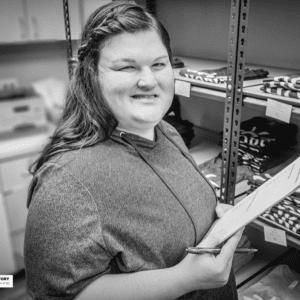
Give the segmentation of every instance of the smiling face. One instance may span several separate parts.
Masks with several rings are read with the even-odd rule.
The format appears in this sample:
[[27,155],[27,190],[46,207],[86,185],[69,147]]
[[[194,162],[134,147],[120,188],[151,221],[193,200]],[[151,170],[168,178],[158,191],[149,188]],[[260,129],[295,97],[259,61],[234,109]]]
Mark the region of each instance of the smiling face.
[[98,67],[99,73],[99,78],[102,94],[119,123],[117,129],[136,134],[151,139],[153,139],[154,127],[159,123],[169,108],[172,102],[174,91],[174,76],[167,50],[163,44],[159,35],[153,30],[134,33],[121,33],[106,40],[103,47],[100,51],[100,55]]

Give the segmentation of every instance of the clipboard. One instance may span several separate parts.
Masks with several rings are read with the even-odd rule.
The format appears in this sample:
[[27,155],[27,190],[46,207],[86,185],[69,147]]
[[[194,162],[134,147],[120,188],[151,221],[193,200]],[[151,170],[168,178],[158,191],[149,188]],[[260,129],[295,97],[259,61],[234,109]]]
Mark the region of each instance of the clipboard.
[[214,240],[217,240],[219,245],[239,230],[251,222],[267,210],[279,202],[287,196],[291,194],[300,187],[300,157],[299,157],[270,179],[263,184],[253,192],[239,202],[226,212],[222,218],[218,219],[205,237],[204,240],[209,236],[213,236]]

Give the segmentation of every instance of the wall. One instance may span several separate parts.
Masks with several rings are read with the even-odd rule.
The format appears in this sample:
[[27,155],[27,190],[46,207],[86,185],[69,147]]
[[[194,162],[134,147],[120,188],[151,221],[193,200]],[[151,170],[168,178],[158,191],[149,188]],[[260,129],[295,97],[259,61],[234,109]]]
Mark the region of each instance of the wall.
[[20,85],[28,85],[34,81],[49,77],[54,77],[62,80],[66,82],[68,81],[67,51],[65,41],[60,42],[46,43],[18,44],[16,45],[11,44],[0,46],[1,51],[0,62],[0,79],[14,77],[19,80]]
[[[231,1],[217,0],[166,0],[157,2],[157,16],[170,33],[173,54],[179,56],[187,56],[224,61],[226,65],[227,59],[229,24]],[[300,70],[300,25],[299,18],[300,0],[290,0],[286,2],[279,0],[250,0],[246,61],[246,65],[253,64],[265,67],[270,66]],[[187,119],[196,125],[214,131],[223,130],[224,103],[192,96],[188,99],[181,96],[180,100],[183,119]],[[263,110],[243,108],[242,121],[256,115],[265,115]]]
[[[21,86],[22,85],[28,85],[37,80],[49,77],[54,77],[63,80],[67,85],[68,79],[67,52],[66,43],[65,41],[54,41],[52,42],[31,42],[28,44],[21,42],[6,44],[0,44],[0,79],[11,78],[17,78]],[[80,20],[79,24],[83,25],[84,22],[90,14],[93,11],[102,4],[109,2],[111,0],[79,0],[79,4],[75,5],[75,0],[69,0],[70,19],[71,27],[77,22],[76,18],[78,15]],[[81,35],[76,32],[81,30],[77,27],[75,32],[71,30],[72,39],[77,39]],[[73,42],[73,51],[75,51],[78,42]],[[141,5],[145,5],[145,0],[137,0]],[[54,0],[60,2],[62,0]],[[65,33],[63,28],[63,30],[63,36]],[[3,27],[1,30],[6,30]]]
[[[194,96],[189,97],[191,98],[180,97],[181,115],[184,120],[188,120],[197,126],[214,132],[219,132],[223,130],[224,107],[224,103],[220,101],[216,101],[198,97]],[[241,121],[246,120],[255,116],[264,116],[264,112],[261,110],[256,110],[244,107],[242,113]]]
[[[169,32],[171,37],[173,51],[175,55],[187,56],[205,58],[209,58],[217,60],[227,60],[227,50],[229,26],[230,9],[231,1],[217,0],[190,0],[186,1],[178,0],[166,0],[162,1],[157,1],[157,15]],[[299,20],[300,0],[290,0],[286,1],[278,0],[249,0],[250,4],[247,45],[246,63],[295,69],[300,69],[300,45],[299,41],[300,35],[300,24]]]
[[[158,17],[166,27],[170,34],[174,55],[208,58],[227,61],[227,44],[231,1],[217,0],[166,0],[157,2],[157,13]],[[300,45],[299,40],[300,24],[298,14],[300,7],[300,0],[290,0],[286,2],[278,0],[250,0],[250,6],[246,63],[252,63],[261,65],[300,69]],[[0,45],[0,78],[17,77],[22,85],[27,85],[36,80],[51,76],[63,80],[67,83],[68,79],[66,45],[64,41],[53,43],[42,43],[7,45]],[[222,127],[222,115],[223,104],[198,98],[192,98],[184,109],[183,102],[183,116],[188,115],[190,110],[195,112],[196,116],[190,116],[198,124],[212,129]],[[144,4],[145,0],[139,0],[140,4]],[[212,116],[210,110],[217,114]],[[250,111],[250,114],[258,113]]]
[[[170,33],[174,55],[209,58],[219,60],[227,60],[227,44],[231,1],[217,0],[166,0],[157,2],[157,14]],[[300,45],[299,40],[300,24],[298,14],[300,7],[300,0],[283,1],[279,0],[250,0],[250,6],[246,62],[269,66],[273,66],[300,69]],[[36,79],[51,75],[66,80],[68,76],[66,62],[66,50],[63,42],[54,44],[10,45],[0,45],[0,79],[10,76],[17,76],[21,83],[27,84]],[[142,5],[144,1],[139,0]]]

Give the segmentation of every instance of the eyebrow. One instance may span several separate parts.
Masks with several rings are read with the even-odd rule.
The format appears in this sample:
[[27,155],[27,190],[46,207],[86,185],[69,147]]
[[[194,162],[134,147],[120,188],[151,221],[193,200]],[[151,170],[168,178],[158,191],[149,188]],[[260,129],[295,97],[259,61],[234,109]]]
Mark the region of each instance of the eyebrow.
[[[113,63],[120,62],[124,62],[135,63],[136,61],[135,59],[127,58],[120,58],[122,59],[117,59],[112,61]],[[168,58],[168,55],[161,55],[163,56],[156,57],[154,60],[156,61],[164,58]]]

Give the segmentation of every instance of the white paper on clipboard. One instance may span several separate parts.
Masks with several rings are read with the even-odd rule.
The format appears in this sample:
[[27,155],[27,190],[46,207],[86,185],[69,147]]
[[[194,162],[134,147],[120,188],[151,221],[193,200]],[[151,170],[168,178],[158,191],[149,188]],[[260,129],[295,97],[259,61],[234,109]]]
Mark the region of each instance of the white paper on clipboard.
[[300,157],[293,162],[246,197],[226,212],[224,216],[217,221],[204,239],[205,240],[207,236],[211,236],[211,235],[221,243],[227,239],[237,231],[252,221],[268,209],[276,204],[290,194],[299,188],[300,184]]

